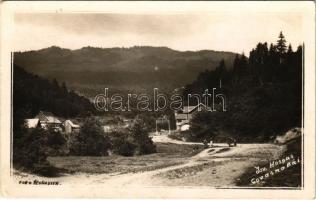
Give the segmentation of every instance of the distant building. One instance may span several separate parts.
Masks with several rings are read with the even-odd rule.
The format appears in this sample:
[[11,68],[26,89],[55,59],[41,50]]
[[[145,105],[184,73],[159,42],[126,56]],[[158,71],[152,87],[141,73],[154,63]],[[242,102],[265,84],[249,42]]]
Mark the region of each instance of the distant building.
[[115,131],[115,127],[112,125],[104,125],[106,126],[102,126],[104,132],[107,133]]
[[133,119],[126,119],[119,117],[117,117],[113,118],[113,117],[102,121],[101,125],[104,132],[107,133],[119,131],[120,132],[124,132],[123,129],[126,129],[132,125],[133,121]]
[[133,122],[133,119],[124,119],[123,122],[124,123],[120,125],[125,128],[126,128],[131,126]]
[[61,130],[61,126],[62,124],[60,120],[51,113],[49,112],[40,111],[36,116],[35,118],[39,119],[40,124],[42,128],[46,129],[51,128],[55,130],[56,131]]
[[28,128],[36,128],[40,126],[40,124],[39,119],[35,118],[36,119],[25,119],[25,126]]
[[67,120],[63,122],[63,125],[65,129],[65,133],[67,134],[72,133],[78,133],[80,130],[80,126],[76,124],[74,124],[71,120]]
[[206,108],[207,107],[203,104],[201,103],[195,106],[184,106],[183,109],[179,110],[180,111],[175,112],[175,116],[177,129],[178,130],[184,131],[189,129],[190,127],[189,123],[191,119],[192,119],[194,114],[198,111],[205,110]]
[[189,124],[189,120],[184,120],[176,123],[177,127],[177,130],[184,131],[189,130],[190,126]]

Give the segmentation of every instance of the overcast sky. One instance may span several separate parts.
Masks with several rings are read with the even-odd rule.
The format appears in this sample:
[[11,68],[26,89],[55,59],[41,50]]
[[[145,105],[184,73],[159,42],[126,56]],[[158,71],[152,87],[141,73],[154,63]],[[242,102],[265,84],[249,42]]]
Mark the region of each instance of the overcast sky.
[[166,46],[178,50],[198,50],[207,49],[223,51],[230,51],[239,53],[244,52],[247,54],[258,42],[263,41],[271,42],[275,43],[281,29],[287,39],[295,49],[297,45],[302,43],[302,19],[300,15],[293,13],[240,13],[230,14],[224,13],[202,14],[189,14],[183,13],[154,15],[148,14],[59,14],[55,13],[51,14],[20,14],[15,15],[14,21],[15,25],[14,44],[15,51],[34,50],[48,47],[53,45],[65,48],[76,49],[86,46],[101,47],[129,47],[137,45],[156,46]]

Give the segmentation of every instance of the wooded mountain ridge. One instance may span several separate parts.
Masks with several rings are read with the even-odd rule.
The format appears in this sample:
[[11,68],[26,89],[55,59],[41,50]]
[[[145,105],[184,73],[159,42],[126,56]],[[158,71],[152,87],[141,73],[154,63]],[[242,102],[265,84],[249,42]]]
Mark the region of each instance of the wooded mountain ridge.
[[231,68],[236,54],[231,52],[225,52],[208,50],[194,51],[178,51],[165,47],[137,46],[129,48],[106,48],[84,47],[80,49],[72,50],[54,46],[36,51],[14,52],[14,63],[22,67],[27,71],[34,73],[48,79],[52,79],[56,78],[59,82],[65,81],[68,86],[88,96],[93,96],[97,89],[102,89],[105,87],[123,90],[133,90],[137,91],[141,88],[151,88],[155,87],[164,88],[173,88],[181,87],[193,81],[200,72],[206,70],[214,70],[218,64],[222,59],[225,61],[227,68]]

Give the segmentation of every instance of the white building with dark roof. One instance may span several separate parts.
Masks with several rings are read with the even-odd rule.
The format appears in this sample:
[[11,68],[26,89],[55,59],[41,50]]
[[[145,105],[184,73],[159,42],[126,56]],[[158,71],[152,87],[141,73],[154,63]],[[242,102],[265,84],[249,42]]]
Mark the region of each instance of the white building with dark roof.
[[47,129],[48,128],[53,128],[55,130],[61,130],[61,125],[62,125],[61,121],[50,112],[48,112],[40,111],[36,116],[35,118],[39,119],[39,121],[42,127],[43,128]]
[[202,103],[199,104],[195,106],[185,106],[180,110],[176,112],[175,111],[175,115],[177,130],[179,130],[184,131],[189,129],[190,127],[189,123],[191,119],[192,119],[194,114],[199,111],[206,110],[206,106]]

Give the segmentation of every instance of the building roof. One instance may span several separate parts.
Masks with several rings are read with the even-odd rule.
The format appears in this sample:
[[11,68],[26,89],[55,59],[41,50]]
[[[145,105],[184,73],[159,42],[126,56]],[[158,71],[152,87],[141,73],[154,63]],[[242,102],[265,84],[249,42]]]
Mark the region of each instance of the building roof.
[[184,106],[182,110],[183,113],[189,113],[193,111],[197,106]]
[[76,124],[74,124],[71,120],[67,120],[63,123],[68,123],[71,127],[76,128],[80,128],[80,126]]
[[62,123],[58,120],[60,119],[55,118],[57,117],[51,116],[47,116],[45,117],[49,120],[46,122],[51,123]]
[[183,113],[191,113],[200,107],[202,109],[206,109],[206,105],[202,103],[199,104],[195,106],[184,106],[182,110]]
[[39,119],[35,118],[36,119],[25,119],[25,121],[27,128],[36,128],[39,122]]
[[51,112],[41,111],[40,110],[39,114],[43,114],[44,116],[47,120],[44,120],[48,123],[61,123],[59,119],[52,114]]

